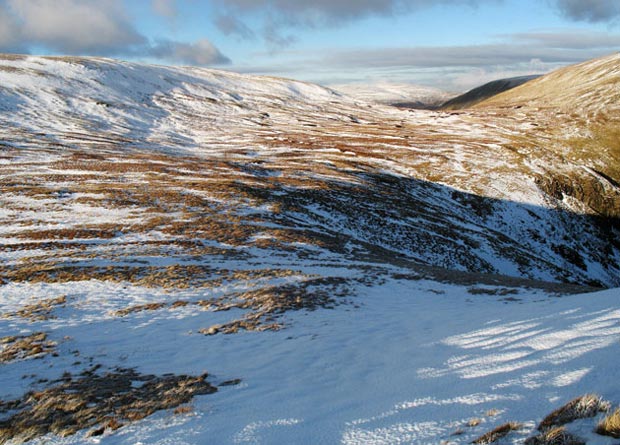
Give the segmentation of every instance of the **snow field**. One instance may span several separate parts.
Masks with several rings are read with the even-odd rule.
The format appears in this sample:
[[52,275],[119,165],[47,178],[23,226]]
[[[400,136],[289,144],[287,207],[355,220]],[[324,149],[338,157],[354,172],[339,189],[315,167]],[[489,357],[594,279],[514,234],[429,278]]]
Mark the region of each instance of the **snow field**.
[[[466,287],[423,281],[408,281],[386,277],[384,285],[360,286],[351,304],[313,311],[290,312],[285,316],[287,328],[278,332],[249,332],[233,335],[202,336],[196,332],[202,327],[235,315],[185,309],[135,313],[122,318],[109,317],[111,311],[137,302],[161,301],[169,293],[120,284],[115,287],[95,282],[80,283],[79,288],[54,284],[4,286],[3,311],[15,309],[27,293],[33,299],[68,295],[68,305],[53,312],[57,318],[32,324],[15,318],[0,320],[2,331],[13,334],[45,329],[59,344],[60,356],[3,365],[1,398],[6,399],[27,390],[33,379],[21,377],[33,373],[39,378],[57,378],[61,372],[81,369],[74,361],[102,364],[104,368],[131,367],[145,373],[210,373],[214,384],[241,377],[240,385],[220,388],[217,394],[195,398],[190,415],[161,412],[141,422],[97,438],[86,438],[83,433],[64,439],[47,437],[33,443],[167,444],[173,437],[180,443],[265,443],[419,444],[466,443],[498,424],[515,420],[527,425],[523,431],[511,434],[504,443],[521,443],[538,421],[557,406],[581,394],[595,392],[618,405],[620,394],[616,384],[619,372],[610,357],[620,353],[620,311],[616,310],[620,290],[557,298],[542,291],[519,289],[512,302],[495,295],[472,294]],[[589,438],[593,424],[581,421],[568,429]],[[598,437],[591,443],[610,444],[614,441]],[[468,420],[480,418],[479,426],[467,427]],[[195,296],[196,290],[186,291],[184,298]],[[79,357],[73,356],[66,351],[79,351]],[[464,434],[452,436],[459,428]]]

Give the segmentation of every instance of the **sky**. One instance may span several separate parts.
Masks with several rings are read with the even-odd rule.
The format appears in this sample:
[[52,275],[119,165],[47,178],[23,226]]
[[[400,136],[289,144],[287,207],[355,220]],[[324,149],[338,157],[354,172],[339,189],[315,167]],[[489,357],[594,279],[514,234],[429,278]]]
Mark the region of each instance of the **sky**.
[[561,66],[616,52],[620,47],[620,0],[0,0],[0,52],[45,55],[68,55],[99,56],[158,64],[203,66],[239,72],[280,76],[329,85],[351,83],[397,82],[432,86],[457,93],[494,79],[547,72]]

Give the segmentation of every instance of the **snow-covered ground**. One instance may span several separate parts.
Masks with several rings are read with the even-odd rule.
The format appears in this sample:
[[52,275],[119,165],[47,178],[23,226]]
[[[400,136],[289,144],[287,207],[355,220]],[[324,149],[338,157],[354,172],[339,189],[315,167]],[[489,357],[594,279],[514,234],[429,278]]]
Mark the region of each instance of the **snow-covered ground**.
[[[619,372],[615,359],[620,352],[620,289],[590,294],[566,296],[550,295],[543,291],[476,285],[467,287],[393,276],[404,271],[395,269],[384,275],[382,285],[360,286],[349,302],[332,309],[287,313],[285,329],[277,332],[248,332],[232,335],[203,336],[196,331],[231,314],[180,308],[132,314],[119,319],[108,314],[137,302],[158,301],[172,296],[139,287],[86,282],[76,285],[10,285],[3,287],[2,312],[9,312],[32,300],[68,295],[67,306],[54,311],[55,319],[33,323],[16,319],[0,319],[0,332],[22,334],[44,330],[59,343],[59,351],[80,352],[1,365],[0,382],[2,400],[21,395],[34,380],[59,378],[66,370],[77,372],[86,365],[103,364],[103,370],[118,366],[134,368],[143,373],[210,373],[214,384],[239,377],[239,385],[220,388],[216,394],[195,397],[190,413],[159,412],[144,420],[98,437],[87,437],[86,431],[69,438],[46,436],[32,444],[205,444],[289,444],[430,444],[467,443],[496,426],[511,420],[525,425],[500,443],[521,443],[546,414],[576,396],[595,391],[616,404],[620,403]],[[568,429],[600,445],[618,442],[592,434],[593,420],[568,425]],[[202,294],[196,290],[173,295],[190,299]],[[479,426],[467,426],[471,419],[480,419]]]

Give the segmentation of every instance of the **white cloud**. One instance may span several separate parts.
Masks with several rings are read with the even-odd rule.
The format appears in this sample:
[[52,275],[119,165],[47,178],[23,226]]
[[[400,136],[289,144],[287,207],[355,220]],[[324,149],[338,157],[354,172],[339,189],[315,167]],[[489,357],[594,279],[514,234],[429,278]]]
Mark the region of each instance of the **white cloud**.
[[236,17],[230,14],[223,14],[216,17],[215,22],[216,26],[226,35],[235,35],[243,39],[251,39],[255,37],[255,33],[244,23]]
[[570,32],[561,30],[542,32],[513,34],[500,36],[501,40],[492,44],[461,46],[385,48],[340,50],[327,49],[313,52],[292,50],[282,53],[279,65],[271,63],[261,67],[258,59],[254,61],[258,65],[242,67],[243,72],[282,75],[326,84],[358,82],[373,82],[379,80],[394,82],[411,82],[439,87],[451,91],[462,91],[496,79],[534,74],[543,74],[559,67],[609,54],[615,51],[620,44],[620,35],[581,30]]
[[8,0],[7,4],[15,19],[12,23],[13,27],[18,27],[22,41],[71,54],[89,53],[98,54],[113,54],[132,46],[144,44],[147,40],[136,31],[126,15],[121,0]]
[[[139,33],[126,10],[124,0],[0,0],[0,50],[12,52],[28,52],[29,48],[36,47],[63,54],[141,57],[153,57],[169,62],[196,65],[226,64],[231,62],[209,40],[203,39],[193,43],[189,43],[166,40],[152,44],[146,37]],[[176,14],[175,2],[167,0],[153,0],[152,7],[159,13],[171,18]]]
[[443,67],[484,67],[522,63],[527,63],[533,59],[539,59],[547,63],[562,63],[579,61],[591,57],[591,52],[578,49],[568,49],[539,46],[526,45],[518,43],[508,42],[504,43],[466,46],[386,48],[363,50],[335,51],[323,56],[323,60],[333,66],[364,68],[369,67],[382,68],[389,67],[393,68],[402,67],[432,68]]
[[149,55],[173,62],[182,64],[204,66],[209,65],[228,64],[232,61],[225,56],[208,40],[202,39],[192,44],[166,40],[160,41],[149,49]]

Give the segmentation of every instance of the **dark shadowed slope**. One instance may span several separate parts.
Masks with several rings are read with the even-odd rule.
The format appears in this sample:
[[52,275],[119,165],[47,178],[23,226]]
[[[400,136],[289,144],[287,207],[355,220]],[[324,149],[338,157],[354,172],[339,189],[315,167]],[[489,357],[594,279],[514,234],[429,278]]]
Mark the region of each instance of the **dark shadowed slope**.
[[507,91],[539,77],[535,74],[530,76],[523,76],[511,78],[501,79],[489,82],[481,86],[477,87],[442,104],[440,108],[446,110],[456,110],[470,107],[505,91]]

